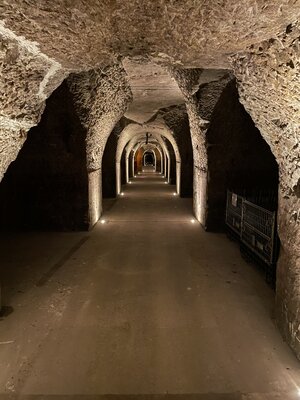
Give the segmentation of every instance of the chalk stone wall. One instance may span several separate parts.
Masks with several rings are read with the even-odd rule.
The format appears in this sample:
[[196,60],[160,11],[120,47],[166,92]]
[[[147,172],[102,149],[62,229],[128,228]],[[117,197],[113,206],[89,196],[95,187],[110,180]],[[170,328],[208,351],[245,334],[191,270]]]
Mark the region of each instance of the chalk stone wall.
[[0,228],[19,229],[68,230],[87,229],[88,197],[87,172],[86,167],[85,138],[86,134],[73,108],[72,99],[66,84],[64,82],[51,96],[47,101],[45,110],[42,116],[40,123],[29,131],[28,137],[17,158],[9,167],[0,186]]
[[255,193],[268,191],[278,192],[278,167],[275,159],[268,145],[259,132],[251,118],[239,101],[235,80],[232,80],[224,90],[213,112],[210,125],[207,134],[208,178],[207,193],[207,230],[221,230],[224,226],[226,199],[226,190],[230,189],[240,193]]

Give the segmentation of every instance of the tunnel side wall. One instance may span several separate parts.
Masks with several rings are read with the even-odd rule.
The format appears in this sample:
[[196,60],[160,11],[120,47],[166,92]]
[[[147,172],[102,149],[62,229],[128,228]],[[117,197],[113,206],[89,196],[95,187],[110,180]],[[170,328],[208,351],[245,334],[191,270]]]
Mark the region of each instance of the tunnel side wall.
[[88,201],[88,182],[86,166],[85,138],[86,134],[79,121],[74,110],[71,96],[64,82],[52,95],[47,101],[45,110],[39,125],[30,130],[27,139],[16,160],[10,165],[0,186],[0,228],[11,229],[77,230],[87,229]]
[[142,170],[143,153],[144,152],[140,149],[139,149],[136,154],[136,158],[135,156],[137,167],[137,172],[141,172]]
[[118,136],[122,131],[127,124],[121,119],[116,125],[112,131],[106,143],[102,159],[102,194],[103,198],[115,198],[117,194],[116,185],[116,156],[117,146],[119,138]]
[[167,149],[168,149],[170,157],[170,162],[169,166],[170,170],[170,182],[168,182],[172,185],[176,185],[176,158],[175,153],[173,147],[169,141],[170,140],[166,140]]
[[156,149],[154,150],[156,157],[156,172],[158,172],[158,174],[161,170],[161,156],[160,152]]
[[126,155],[125,150],[124,148],[121,158],[121,185],[125,185],[126,183]]
[[298,22],[287,26],[285,31],[280,34],[274,39],[265,41],[252,47],[249,51],[240,53],[233,57],[232,64],[237,81],[241,102],[249,113],[265,139],[270,146],[279,166],[278,221],[278,229],[281,245],[280,255],[277,265],[276,298],[275,312],[277,323],[285,339],[300,359],[300,317],[299,313],[300,305],[300,257],[300,209],[299,126],[300,98],[299,89],[300,85],[299,66],[299,46],[300,26]]
[[213,112],[210,126],[207,133],[208,176],[207,195],[207,229],[213,231],[221,230],[224,226],[227,188],[239,193],[257,193],[263,191],[278,192],[278,165],[268,145],[259,132],[251,118],[239,101],[238,94],[235,81],[231,81],[225,88]]
[[173,133],[180,155],[181,160],[180,169],[180,197],[193,197],[193,152],[189,122],[186,107],[185,105],[180,105],[178,106],[172,106],[164,110],[163,118],[166,124]]
[[193,196],[193,150],[191,141],[191,137],[187,113],[181,121],[179,128],[180,130],[176,136],[176,140],[180,152],[181,160],[181,168],[180,191],[180,196],[184,198],[188,198]]

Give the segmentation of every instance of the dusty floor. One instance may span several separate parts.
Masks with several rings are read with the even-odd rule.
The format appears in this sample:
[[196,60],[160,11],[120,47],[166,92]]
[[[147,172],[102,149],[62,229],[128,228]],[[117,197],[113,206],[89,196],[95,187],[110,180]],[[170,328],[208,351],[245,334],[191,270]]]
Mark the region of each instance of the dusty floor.
[[238,246],[223,235],[203,232],[198,223],[192,223],[191,201],[181,199],[173,195],[174,187],[164,183],[163,177],[147,174],[136,178],[124,190],[124,197],[106,203],[105,224],[99,223],[90,233],[45,233],[9,234],[1,237],[1,270],[3,298],[6,314],[0,322],[0,399],[24,398],[29,399],[157,399],[166,398],[200,400],[300,399],[300,365],[277,331],[272,316],[274,293],[265,283],[261,273],[241,259]]

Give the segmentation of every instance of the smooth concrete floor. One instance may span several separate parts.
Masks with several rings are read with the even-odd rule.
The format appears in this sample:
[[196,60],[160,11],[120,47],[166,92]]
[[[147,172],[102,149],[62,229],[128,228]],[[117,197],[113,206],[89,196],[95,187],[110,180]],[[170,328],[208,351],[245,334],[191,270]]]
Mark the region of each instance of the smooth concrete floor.
[[98,223],[91,232],[67,233],[12,233],[1,236],[1,265],[2,293],[5,314],[0,321],[0,399],[130,399],[248,400],[277,399],[287,400],[300,398],[300,364],[280,336],[273,319],[274,292],[265,282],[261,272],[241,258],[237,244],[228,240],[224,234],[205,233],[198,224],[193,222],[191,199],[181,199],[173,195],[174,187],[166,184],[160,175],[144,173],[123,188],[125,194],[114,201],[105,201],[104,224]]

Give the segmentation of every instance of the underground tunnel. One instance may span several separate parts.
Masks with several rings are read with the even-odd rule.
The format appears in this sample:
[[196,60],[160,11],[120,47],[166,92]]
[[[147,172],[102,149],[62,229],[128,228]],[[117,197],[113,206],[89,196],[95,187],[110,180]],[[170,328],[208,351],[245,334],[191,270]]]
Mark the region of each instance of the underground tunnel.
[[73,1],[55,0],[51,6],[45,1],[12,1],[0,3],[0,87],[0,237],[0,397],[32,399],[69,398],[129,399],[274,400],[294,400],[300,396],[299,263],[300,236],[299,71],[300,3],[289,0],[283,1],[151,2],[136,0],[131,2]]

